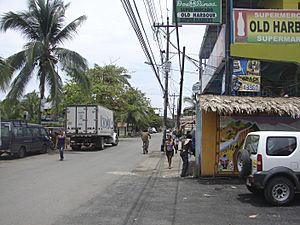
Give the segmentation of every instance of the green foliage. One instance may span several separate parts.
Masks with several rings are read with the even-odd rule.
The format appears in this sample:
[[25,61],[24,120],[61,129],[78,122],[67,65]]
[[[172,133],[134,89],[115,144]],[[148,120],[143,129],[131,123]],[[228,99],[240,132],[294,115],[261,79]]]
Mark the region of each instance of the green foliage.
[[197,105],[196,97],[197,96],[193,95],[190,97],[184,97],[183,101],[188,103],[189,104],[191,105],[189,106],[184,108],[183,113],[183,115],[188,116],[195,115],[196,113],[196,103]]
[[162,123],[160,118],[151,107],[149,99],[147,99],[143,93],[137,89],[132,87],[129,82],[130,76],[125,68],[114,65],[108,65],[101,67],[95,64],[94,68],[89,69],[86,74],[90,81],[91,85],[90,91],[88,93],[82,92],[82,88],[80,84],[76,84],[73,80],[69,81],[64,87],[63,104],[64,107],[75,104],[98,104],[106,107],[114,111],[115,115],[115,122],[126,122],[132,126],[136,130],[138,130],[149,127],[160,127]]
[[[74,20],[68,24],[65,23],[65,12],[69,4],[64,5],[63,0],[28,0],[28,10],[16,13],[12,12],[5,13],[0,19],[0,31],[14,30],[19,31],[27,41],[24,46],[23,50],[7,58],[6,63],[11,67],[13,71],[6,74],[5,79],[0,78],[0,87],[4,87],[7,83],[13,79],[10,89],[7,97],[10,99],[19,99],[23,94],[30,79],[35,75],[39,82],[39,89],[40,99],[44,99],[46,86],[49,88],[50,100],[54,105],[58,106],[61,100],[63,86],[61,77],[58,73],[58,68],[64,71],[76,81],[81,83],[85,90],[89,89],[89,81],[85,74],[87,67],[87,61],[77,53],[70,50],[58,47],[66,41],[71,39],[76,33],[79,26],[86,20],[86,16],[81,16]],[[18,72],[17,76],[13,77],[13,72]]]

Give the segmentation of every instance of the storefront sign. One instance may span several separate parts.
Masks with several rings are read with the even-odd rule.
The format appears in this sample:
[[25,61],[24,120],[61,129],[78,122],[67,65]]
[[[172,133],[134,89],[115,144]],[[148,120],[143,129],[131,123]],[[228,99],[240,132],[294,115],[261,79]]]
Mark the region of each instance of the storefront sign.
[[254,60],[243,59],[239,60],[233,60],[233,67],[232,86],[233,92],[259,92],[260,90],[260,83],[261,79],[260,74],[260,61]]
[[234,18],[234,42],[267,43],[300,43],[300,10],[275,10],[243,9],[235,9],[233,14]]
[[[222,9],[222,5],[221,0],[177,0],[176,2],[177,20],[178,24],[221,24],[222,17],[221,15]],[[173,23],[175,23],[175,11],[173,14]]]

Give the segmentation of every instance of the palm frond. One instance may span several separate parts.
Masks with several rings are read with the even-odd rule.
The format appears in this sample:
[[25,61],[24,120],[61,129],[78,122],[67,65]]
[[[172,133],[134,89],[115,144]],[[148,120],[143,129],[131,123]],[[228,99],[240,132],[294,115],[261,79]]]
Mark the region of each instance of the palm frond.
[[33,73],[34,68],[32,64],[26,64],[14,80],[11,85],[11,89],[8,94],[7,97],[9,99],[18,99],[23,95],[25,87],[31,78]]
[[62,43],[66,40],[71,40],[76,32],[77,34],[77,28],[88,18],[84,15],[79,17],[70,23],[57,34],[52,41],[52,44],[64,44]]

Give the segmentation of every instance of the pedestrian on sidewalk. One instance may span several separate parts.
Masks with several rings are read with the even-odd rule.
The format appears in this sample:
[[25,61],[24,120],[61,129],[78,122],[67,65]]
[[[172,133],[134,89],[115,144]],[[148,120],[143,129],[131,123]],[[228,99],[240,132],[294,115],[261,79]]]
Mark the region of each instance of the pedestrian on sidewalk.
[[165,150],[168,161],[168,162],[169,167],[167,168],[171,169],[172,159],[174,155],[174,145],[175,145],[173,140],[171,134],[168,134],[167,137],[167,139],[165,143]]
[[57,137],[57,142],[56,140],[57,146],[58,150],[59,148],[60,157],[60,161],[63,161],[64,160],[64,156],[65,142],[65,136],[63,131],[61,130]]
[[142,144],[143,142],[142,148],[143,150],[143,154],[147,154],[148,153],[149,143],[149,139],[151,139],[151,136],[147,129],[145,129],[141,134]]
[[182,159],[183,165],[182,163],[182,168],[181,177],[186,177],[187,175],[189,163],[188,156],[190,153],[192,146],[192,136],[191,134],[187,134],[186,139],[183,144],[180,155]]

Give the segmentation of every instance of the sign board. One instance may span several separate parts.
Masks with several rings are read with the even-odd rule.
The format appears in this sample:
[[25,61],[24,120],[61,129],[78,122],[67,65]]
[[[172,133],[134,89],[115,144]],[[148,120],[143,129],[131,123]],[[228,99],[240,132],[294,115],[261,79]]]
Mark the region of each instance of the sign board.
[[233,67],[232,86],[233,92],[259,92],[260,90],[260,83],[261,79],[260,74],[260,61],[254,60],[243,59],[239,60],[233,60]]
[[197,94],[201,94],[201,90],[202,92],[201,87],[201,83],[200,82],[196,82],[192,87],[192,89],[193,93]]
[[[178,24],[221,24],[222,20],[222,0],[177,0],[176,3],[177,20]],[[175,23],[175,11],[173,8],[173,23]]]
[[281,10],[241,9],[234,9],[233,17],[234,21],[234,42],[262,43],[300,43],[300,10]]

